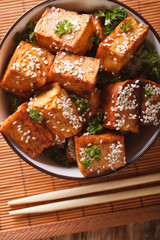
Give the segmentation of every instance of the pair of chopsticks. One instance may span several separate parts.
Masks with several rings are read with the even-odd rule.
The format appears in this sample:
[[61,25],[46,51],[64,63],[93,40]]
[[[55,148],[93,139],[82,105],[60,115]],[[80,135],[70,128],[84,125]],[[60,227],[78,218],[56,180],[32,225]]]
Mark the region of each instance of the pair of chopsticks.
[[[60,202],[51,203],[15,210],[9,212],[10,215],[30,214],[37,213],[45,213],[55,211],[70,209],[92,205],[116,201],[123,200],[140,197],[147,196],[160,193],[160,184],[159,186],[149,187],[138,189],[122,191],[117,193],[106,194],[97,196],[86,197],[69,200],[60,201]],[[14,200],[7,203],[11,206],[14,205],[32,203],[36,203],[44,201],[54,200],[83,195],[86,194],[100,192],[108,190],[118,189],[126,187],[135,186],[140,184],[151,183],[155,182],[160,181],[160,173],[153,174],[126,179],[111,181],[112,182],[107,182],[95,184],[74,188],[56,191],[32,196]]]

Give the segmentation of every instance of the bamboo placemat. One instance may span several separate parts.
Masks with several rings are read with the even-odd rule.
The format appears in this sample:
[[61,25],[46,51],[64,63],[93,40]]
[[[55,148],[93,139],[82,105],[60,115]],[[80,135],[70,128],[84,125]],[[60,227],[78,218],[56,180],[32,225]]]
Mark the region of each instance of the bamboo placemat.
[[[52,213],[29,216],[31,215],[21,217],[9,216],[9,207],[7,206],[7,202],[12,199],[61,189],[70,188],[93,183],[94,182],[99,182],[125,178],[146,174],[160,172],[160,136],[156,141],[152,147],[148,151],[141,159],[127,169],[119,173],[102,180],[94,181],[83,181],[85,182],[59,179],[45,174],[37,170],[30,166],[18,157],[10,148],[0,135],[0,240],[21,239],[26,240],[59,235],[76,232],[131,223],[139,221],[151,220],[160,218],[160,195],[153,195],[148,197],[136,198],[130,200],[113,202],[87,207],[74,209]],[[18,17],[31,7],[40,2],[39,0],[22,0],[18,1],[12,0],[0,0],[0,40],[11,25]],[[123,2],[137,11],[151,23],[158,33],[160,33],[159,15],[160,9],[160,4],[159,0],[137,0],[131,1],[123,0]]]

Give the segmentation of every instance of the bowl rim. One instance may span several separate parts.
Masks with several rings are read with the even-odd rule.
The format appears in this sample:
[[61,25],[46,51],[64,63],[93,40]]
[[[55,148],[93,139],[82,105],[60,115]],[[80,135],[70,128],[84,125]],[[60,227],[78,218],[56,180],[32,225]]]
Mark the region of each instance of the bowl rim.
[[[139,152],[138,156],[133,157],[131,162],[128,163],[124,166],[116,170],[103,175],[96,176],[92,177],[86,177],[88,178],[82,177],[72,177],[54,173],[40,167],[33,163],[29,160],[22,154],[16,148],[9,138],[2,133],[1,133],[4,139],[17,155],[27,163],[36,169],[42,172],[52,176],[55,177],[68,180],[78,180],[83,181],[100,179],[105,178],[112,175],[113,174],[118,173],[123,170],[127,168],[133,164],[149,150],[160,134],[160,127],[159,127],[152,138],[148,140],[149,144],[149,146],[142,152],[144,153]],[[33,10],[40,6],[55,2],[55,0],[45,0],[38,4],[37,4],[31,8],[19,17],[12,25],[8,30],[0,43],[0,49],[1,49],[6,39],[14,27],[29,13]],[[145,24],[149,25],[149,29],[151,30],[158,41],[160,44],[160,37],[152,25],[140,14],[135,10],[125,4],[120,2],[116,0],[106,0],[106,1],[115,3],[125,8],[133,13],[142,20]]]

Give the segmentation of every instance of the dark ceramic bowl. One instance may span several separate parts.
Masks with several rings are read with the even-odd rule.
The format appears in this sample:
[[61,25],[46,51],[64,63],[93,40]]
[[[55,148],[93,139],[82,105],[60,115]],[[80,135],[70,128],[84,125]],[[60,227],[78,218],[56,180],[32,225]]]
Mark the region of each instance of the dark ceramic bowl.
[[[112,9],[118,6],[122,6],[137,19],[138,22],[141,22],[149,25],[150,29],[147,38],[146,42],[157,50],[157,51],[160,56],[160,38],[152,26],[141,16],[137,12],[132,9],[121,3],[116,1],[102,0],[88,0],[90,1],[82,0],[60,0],[56,1],[47,0],[35,6],[28,11],[24,14],[13,24],[4,37],[2,41],[0,46],[1,50],[0,59],[0,76],[2,75],[9,60],[12,55],[14,50],[16,46],[13,38],[16,32],[23,30],[27,22],[38,19],[41,15],[47,6],[52,5],[70,10],[91,12],[91,11],[105,7],[109,9]],[[91,178],[92,179],[104,177],[122,170],[130,165],[140,158],[144,154],[157,138],[160,132],[160,127],[140,127],[140,134],[130,134],[125,137],[125,142],[127,165],[111,173]],[[58,177],[68,179],[73,179],[77,180],[81,179],[85,179],[80,172],[77,166],[75,166],[68,168],[63,167],[58,165],[51,159],[42,154],[33,159],[26,154],[11,140],[4,136],[5,139],[12,149],[23,159],[28,163],[34,167],[48,174]],[[9,115],[8,110],[7,104],[6,95],[4,91],[0,90],[0,122],[4,120]]]

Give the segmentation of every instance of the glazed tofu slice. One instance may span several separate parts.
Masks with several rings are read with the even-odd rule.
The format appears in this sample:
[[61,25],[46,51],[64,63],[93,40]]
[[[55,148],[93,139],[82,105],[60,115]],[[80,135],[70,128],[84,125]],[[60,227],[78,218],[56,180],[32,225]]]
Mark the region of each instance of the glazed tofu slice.
[[50,132],[43,124],[38,121],[34,121],[29,115],[27,111],[28,107],[28,103],[26,102],[18,107],[17,111],[2,122],[0,129],[0,131],[12,140],[26,153],[32,158],[36,156],[41,153],[44,149],[49,147],[54,141],[54,137],[53,136]]
[[122,82],[116,83],[112,83],[108,84],[103,88],[101,96],[101,105],[105,120],[103,124],[103,127],[123,131],[129,131],[134,133],[138,133],[139,131],[139,121],[140,99],[140,81],[138,80],[127,80]]
[[0,84],[0,87],[7,91],[11,92],[17,95],[24,97],[29,97],[34,90],[43,86],[46,82],[49,70],[54,59],[54,56],[46,50],[36,47],[30,44],[23,41],[22,40],[16,49],[12,57],[5,73]]
[[72,164],[72,163],[76,163],[76,159],[75,150],[74,138],[72,137],[70,138],[68,138],[66,151],[66,155],[68,160],[68,162]]
[[107,35],[105,34],[104,33],[104,29],[101,18],[96,14],[93,14],[92,16],[92,20],[94,25],[96,34],[98,34],[100,37],[100,42],[104,40],[105,39]]
[[83,135],[79,137],[77,136],[74,137],[75,141],[75,144],[76,158],[78,166],[82,174],[86,177],[95,176],[97,175],[106,173],[117,169],[125,165],[126,163],[125,158],[124,137],[123,135],[115,133],[108,132],[103,134],[97,135]]
[[142,89],[141,110],[140,121],[141,125],[151,125],[158,126],[160,122],[160,85],[156,83],[149,80],[141,80]]
[[49,130],[58,137],[59,140],[62,141],[65,139],[77,134],[82,129],[82,125],[80,116],[79,116],[77,108],[75,104],[69,96],[65,89],[60,88],[60,86],[58,82],[54,82],[44,86],[41,90],[37,92],[35,96],[31,101],[29,104],[29,108],[34,109],[39,109],[41,112],[46,125]]
[[[91,44],[88,40],[88,38],[93,34],[94,30],[95,32],[92,20],[92,16],[87,14],[81,14],[81,15],[75,12],[71,11],[67,11],[63,9],[53,7],[51,8],[47,8],[46,10],[41,17],[36,26],[34,31],[35,31],[37,43],[42,47],[44,47],[54,52],[56,52],[62,49],[72,52],[76,54],[83,55],[90,48]],[[56,28],[60,25],[58,24],[64,25],[64,29],[66,26],[63,24],[68,20],[67,24],[72,24],[72,26],[69,31],[64,34],[57,36],[56,32]]]
[[[115,29],[110,35],[106,37],[104,41],[100,44],[97,51],[96,58],[100,59],[103,70],[117,74],[122,68],[129,60],[138,47],[140,46],[146,37],[149,29],[149,26],[141,23],[139,25],[138,22],[130,15],[127,16]],[[125,28],[129,23],[130,26],[125,30],[124,31]]]
[[96,84],[98,71],[99,69],[100,63],[99,59],[97,59],[89,57],[79,56],[66,52],[59,51],[57,55],[56,54],[55,60],[50,70],[49,74],[48,81],[58,81],[64,88],[77,94],[84,97],[90,95]]

